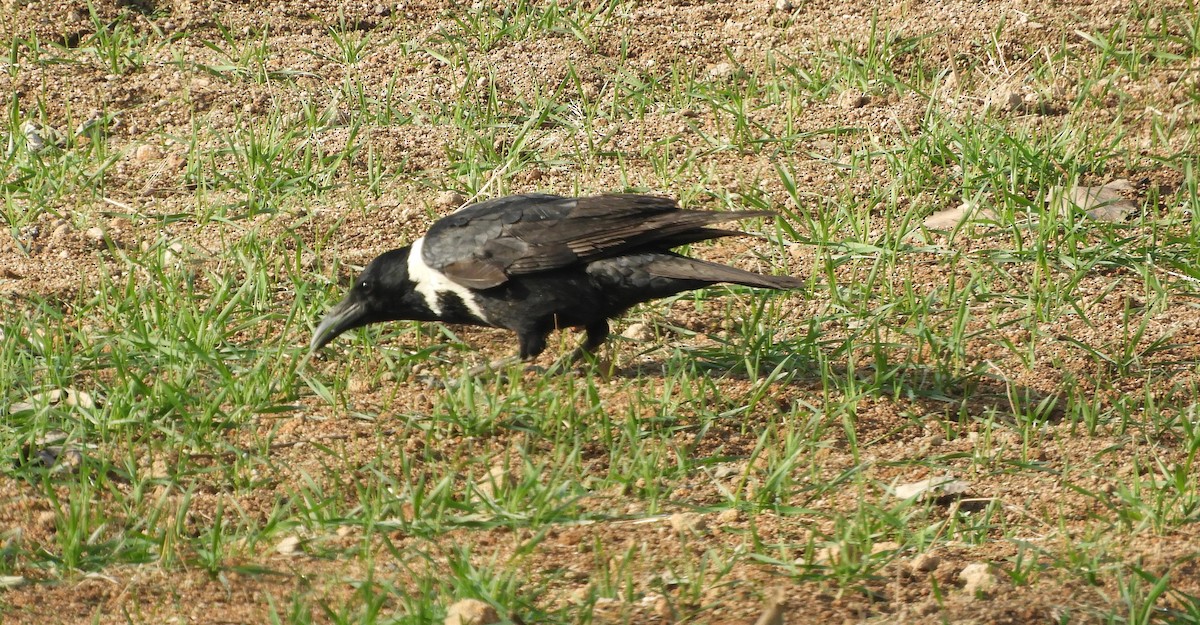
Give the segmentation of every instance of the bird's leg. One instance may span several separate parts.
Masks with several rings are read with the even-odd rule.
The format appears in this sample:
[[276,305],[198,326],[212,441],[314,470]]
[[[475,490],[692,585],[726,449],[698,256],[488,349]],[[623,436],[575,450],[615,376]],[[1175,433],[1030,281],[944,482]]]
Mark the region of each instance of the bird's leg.
[[505,357],[468,369],[467,374],[472,377],[495,371],[501,371],[520,361],[529,362],[533,360],[545,350],[547,342],[547,332],[539,328],[517,330],[519,346],[519,355]]
[[604,344],[608,337],[610,332],[610,328],[607,319],[602,319],[585,327],[586,336],[582,345],[573,352],[571,358],[572,362],[576,362],[588,355],[592,355]]
[[567,356],[558,358],[548,371],[550,373],[560,373],[570,366],[583,360],[590,360],[598,349],[604,344],[609,334],[610,329],[607,319],[602,319],[585,326],[585,338],[582,344]]
[[[503,357],[468,369],[466,375],[473,377],[504,370],[519,361],[530,362],[546,349],[548,331],[538,328],[518,330],[519,355]],[[602,319],[585,327],[586,336],[581,346],[576,349],[567,357],[560,357],[543,373],[554,374],[562,372],[570,365],[593,355],[605,342],[611,330],[606,319]],[[537,366],[530,364],[527,368],[542,371]]]
[[548,331],[538,328],[518,330],[519,354],[519,358],[524,361],[532,361],[546,349]]

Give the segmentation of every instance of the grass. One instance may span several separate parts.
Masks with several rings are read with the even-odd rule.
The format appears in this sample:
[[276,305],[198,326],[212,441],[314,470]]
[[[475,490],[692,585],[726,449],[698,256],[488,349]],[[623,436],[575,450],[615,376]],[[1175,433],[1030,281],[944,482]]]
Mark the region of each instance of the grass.
[[[1200,622],[1190,542],[1199,514],[1196,341],[1180,320],[1195,320],[1200,281],[1195,127],[1133,87],[1196,61],[1195,12],[1141,7],[1104,28],[1065,34],[1060,45],[1005,53],[1006,23],[954,63],[960,105],[938,96],[950,75],[934,63],[937,34],[899,31],[877,14],[864,36],[747,60],[728,51],[701,64],[682,57],[648,67],[630,55],[626,4],[474,8],[445,21],[429,36],[371,30],[343,15],[299,49],[267,26],[246,31],[216,15],[213,25],[169,36],[90,11],[91,34],[74,47],[17,37],[4,46],[8,81],[76,66],[134,78],[157,66],[263,96],[262,110],[206,116],[199,91],[167,95],[188,121],[130,136],[111,123],[133,113],[109,110],[83,134],[70,134],[84,117],[40,94],[8,95],[0,161],[0,219],[14,243],[14,271],[36,285],[0,293],[0,446],[8,487],[47,515],[9,518],[0,549],[0,575],[20,575],[47,589],[133,565],[200,574],[217,584],[261,583],[270,622],[421,623],[442,618],[451,599],[478,598],[528,622],[633,621],[660,596],[681,620],[705,621],[731,605],[724,593],[749,589],[755,603],[777,581],[804,592],[877,599],[916,553],[951,554],[955,565],[986,559],[1039,607],[1064,588],[1088,588],[1090,599],[1062,606],[1059,622]],[[464,377],[465,363],[510,349],[502,335],[436,325],[396,324],[362,330],[309,360],[306,336],[366,251],[416,236],[427,223],[429,198],[443,188],[482,198],[547,187],[560,191],[652,190],[716,208],[777,209],[780,219],[748,224],[763,240],[729,248],[737,264],[807,277],[802,297],[720,288],[680,296],[633,312],[656,330],[652,342],[615,339],[609,357],[579,375]],[[1046,202],[1053,185],[1089,184],[1119,176],[1154,179],[1134,220],[1112,225],[1058,212]],[[522,41],[552,41],[593,54],[619,40],[612,62],[564,69],[562,78],[519,89],[488,59]],[[187,150],[176,199],[144,202],[128,190],[133,147],[169,141]],[[1017,75],[1035,95],[1054,99],[1052,115],[1020,115],[969,104]],[[949,472],[972,485],[965,500],[899,500],[886,494],[894,484]],[[849,109],[822,117],[844,91],[859,90],[881,106],[914,100],[916,112],[883,127]],[[80,231],[116,216],[143,235],[65,248],[50,235],[55,218]],[[990,208],[993,223],[932,234],[921,225],[929,213],[967,201]],[[58,430],[82,459],[77,471],[55,471],[27,459],[43,437]],[[379,137],[420,135],[434,132],[435,165],[386,150]],[[383,54],[417,73],[428,63],[440,69],[418,95],[398,73],[357,73]],[[911,591],[952,611],[956,579],[931,574]],[[89,392],[96,406],[41,401],[16,411],[12,405],[56,388]],[[61,144],[33,150],[21,127],[29,119],[63,132]],[[96,268],[54,283],[59,249]],[[394,223],[393,204],[422,208],[384,234],[355,223]],[[315,74],[298,57],[337,68],[338,80],[304,82]],[[700,513],[707,527],[675,529],[667,516]],[[414,381],[430,374],[459,382],[433,391]],[[275,549],[294,536],[302,555],[285,559]],[[1073,79],[1075,94],[1053,96],[1058,75]],[[1154,560],[1153,544],[1174,549]]]

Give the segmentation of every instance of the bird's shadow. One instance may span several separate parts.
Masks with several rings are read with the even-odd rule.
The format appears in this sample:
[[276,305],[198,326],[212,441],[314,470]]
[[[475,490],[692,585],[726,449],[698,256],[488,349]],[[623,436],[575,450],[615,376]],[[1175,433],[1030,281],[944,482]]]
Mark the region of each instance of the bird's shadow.
[[953,411],[972,415],[992,414],[1013,420],[1051,422],[1061,421],[1066,415],[1066,399],[1059,393],[1051,393],[1016,383],[983,366],[967,370],[955,369],[936,363],[897,363],[877,362],[852,369],[841,363],[822,363],[813,356],[811,349],[766,357],[753,362],[742,354],[722,349],[678,348],[659,357],[650,356],[657,350],[667,352],[669,347],[644,351],[617,364],[606,361],[591,362],[584,373],[594,373],[610,379],[637,379],[669,376],[679,372],[781,386],[791,386],[816,390],[829,388],[871,396],[901,398],[916,403],[941,405],[939,412]]

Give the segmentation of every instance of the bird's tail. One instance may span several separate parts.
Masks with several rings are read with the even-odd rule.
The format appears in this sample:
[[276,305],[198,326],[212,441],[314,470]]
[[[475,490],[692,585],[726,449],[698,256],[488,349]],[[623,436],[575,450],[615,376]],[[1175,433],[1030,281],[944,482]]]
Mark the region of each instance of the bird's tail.
[[[713,224],[759,217],[774,217],[776,213],[764,210],[720,212],[716,211],[699,211],[677,210],[659,215],[645,221],[646,228],[639,243],[653,241],[654,245],[667,249],[698,242],[732,236],[758,236],[736,230],[706,227]],[[630,237],[631,242],[636,238]]]
[[680,256],[659,257],[648,265],[647,270],[654,275],[667,278],[702,281],[712,283],[729,283],[755,287],[775,289],[795,289],[803,286],[803,281],[795,277],[759,274],[716,263]]

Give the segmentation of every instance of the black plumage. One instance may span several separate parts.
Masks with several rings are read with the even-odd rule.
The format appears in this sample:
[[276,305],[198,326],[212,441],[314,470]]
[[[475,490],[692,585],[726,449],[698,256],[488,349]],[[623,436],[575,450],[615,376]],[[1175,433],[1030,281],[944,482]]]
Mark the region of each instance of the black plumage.
[[315,351],[346,330],[376,322],[395,320],[439,321],[506,328],[517,333],[521,359],[532,359],[544,350],[548,333],[557,328],[580,327],[587,333],[583,349],[591,351],[602,345],[609,333],[608,320],[639,303],[722,282],[772,289],[796,289],[803,283],[794,277],[764,275],[687,257],[670,251],[681,245],[743,233],[708,226],[718,223],[774,215],[768,211],[721,212],[681,210],[672,198],[627,194],[572,198],[543,194],[524,194],[474,204],[436,221],[426,234],[406,247],[381,254],[363,271],[345,299],[328,313],[315,332],[310,346]]

